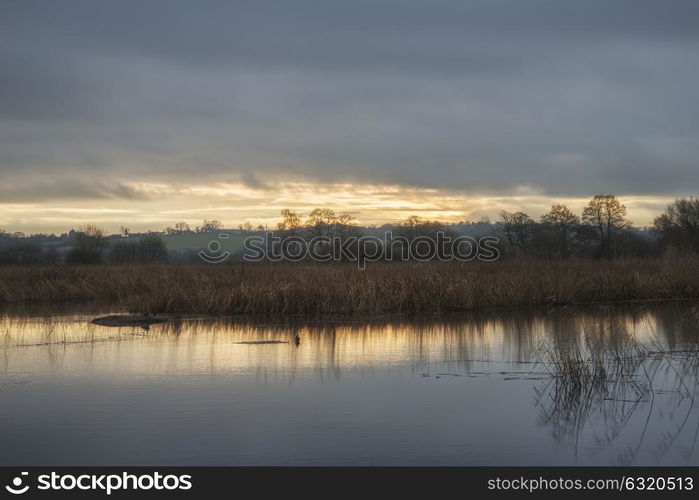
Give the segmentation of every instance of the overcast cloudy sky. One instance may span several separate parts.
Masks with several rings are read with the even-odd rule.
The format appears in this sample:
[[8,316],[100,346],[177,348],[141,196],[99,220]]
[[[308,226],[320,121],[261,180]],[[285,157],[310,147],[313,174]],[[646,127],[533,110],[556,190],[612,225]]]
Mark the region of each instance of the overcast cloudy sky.
[[273,221],[282,207],[335,206],[367,223],[399,219],[411,213],[453,219],[494,216],[500,208],[524,209],[537,216],[553,201],[567,201],[578,209],[586,197],[598,192],[615,192],[630,206],[632,220],[645,225],[673,196],[699,194],[699,3],[694,0],[457,0],[145,1],[64,1],[0,0],[0,229],[60,232],[87,220],[115,230],[122,223],[140,229],[214,217],[232,226],[246,219],[255,222]]

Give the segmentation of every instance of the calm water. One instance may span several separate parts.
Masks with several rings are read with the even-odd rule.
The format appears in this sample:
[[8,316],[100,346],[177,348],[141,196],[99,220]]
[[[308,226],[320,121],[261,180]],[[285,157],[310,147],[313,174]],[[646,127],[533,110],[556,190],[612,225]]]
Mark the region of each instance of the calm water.
[[[598,464],[699,464],[697,393],[697,306],[673,304],[641,307],[572,309],[545,313],[497,313],[422,320],[381,320],[316,324],[289,323],[249,324],[209,319],[183,319],[143,329],[102,327],[87,323],[98,314],[0,314],[0,465],[80,464],[219,465],[236,464]],[[565,375],[569,362],[596,377]],[[248,344],[259,341],[280,341],[285,343]]]

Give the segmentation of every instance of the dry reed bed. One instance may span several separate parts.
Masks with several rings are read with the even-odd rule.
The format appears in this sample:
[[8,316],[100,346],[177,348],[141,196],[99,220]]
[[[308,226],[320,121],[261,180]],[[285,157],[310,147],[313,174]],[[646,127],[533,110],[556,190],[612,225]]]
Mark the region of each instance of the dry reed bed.
[[699,258],[598,261],[514,261],[459,263],[376,263],[361,272],[353,264],[253,264],[209,265],[205,264],[71,266],[43,267],[0,267],[0,304],[36,301],[106,301],[134,312],[269,315],[273,314],[318,316],[335,315],[464,311],[491,307],[522,306],[639,300],[665,300],[699,298]]

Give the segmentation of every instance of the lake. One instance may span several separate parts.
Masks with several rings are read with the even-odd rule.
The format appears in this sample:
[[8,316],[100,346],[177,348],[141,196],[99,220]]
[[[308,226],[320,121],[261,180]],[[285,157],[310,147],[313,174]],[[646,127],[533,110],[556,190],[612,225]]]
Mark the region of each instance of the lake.
[[387,465],[699,465],[697,393],[699,310],[694,302],[669,304],[583,307],[535,311],[501,311],[453,316],[305,322],[301,320],[242,321],[211,318],[175,318],[147,329],[90,325],[89,320],[114,311],[95,309],[52,311],[5,310],[0,316],[0,464],[4,465]]

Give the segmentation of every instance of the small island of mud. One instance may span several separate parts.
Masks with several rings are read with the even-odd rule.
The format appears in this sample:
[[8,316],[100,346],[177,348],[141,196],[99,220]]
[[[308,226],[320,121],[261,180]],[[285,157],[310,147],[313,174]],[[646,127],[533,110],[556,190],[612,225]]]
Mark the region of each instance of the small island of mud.
[[115,327],[128,326],[149,327],[150,325],[162,323],[166,321],[165,319],[156,317],[149,315],[134,314],[132,315],[110,315],[93,319],[91,323],[103,326]]

